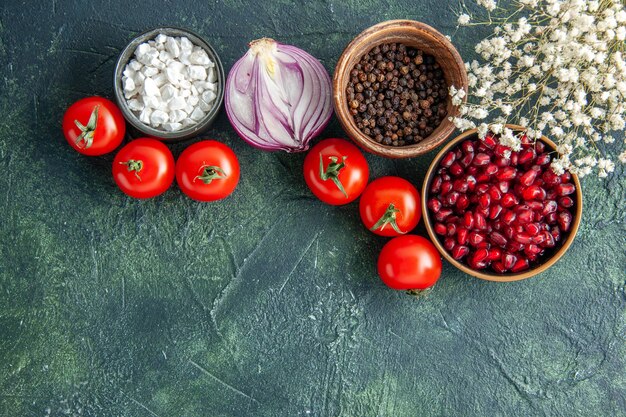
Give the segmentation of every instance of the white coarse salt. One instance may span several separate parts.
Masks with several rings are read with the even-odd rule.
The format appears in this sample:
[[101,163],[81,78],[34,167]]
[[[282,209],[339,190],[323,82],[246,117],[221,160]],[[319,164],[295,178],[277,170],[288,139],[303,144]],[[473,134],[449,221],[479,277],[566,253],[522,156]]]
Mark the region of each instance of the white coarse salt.
[[123,71],[122,85],[129,109],[137,115],[142,122],[154,128],[169,132],[174,132],[194,125],[201,121],[216,104],[217,79],[214,62],[212,62],[207,51],[195,44],[188,37],[174,37],[159,33],[154,39],[137,46],[133,57]]

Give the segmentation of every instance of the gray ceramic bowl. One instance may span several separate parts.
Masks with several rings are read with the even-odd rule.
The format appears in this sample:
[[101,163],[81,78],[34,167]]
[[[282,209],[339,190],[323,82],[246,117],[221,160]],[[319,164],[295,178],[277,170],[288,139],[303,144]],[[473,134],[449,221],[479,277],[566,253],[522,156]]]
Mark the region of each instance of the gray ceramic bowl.
[[[139,35],[130,42],[122,52],[116,64],[114,80],[114,90],[117,103],[128,122],[142,134],[160,139],[166,142],[174,142],[191,138],[199,135],[208,129],[215,119],[221,109],[224,95],[225,75],[221,60],[212,46],[197,34],[184,29],[170,27],[151,29]],[[218,85],[216,95],[215,105],[199,123],[176,132],[168,132],[154,128],[143,123],[129,108],[123,92],[122,75],[124,69],[133,56],[137,47],[143,43],[156,38],[160,34],[171,36],[184,36],[190,39],[194,44],[203,48],[215,64]]]

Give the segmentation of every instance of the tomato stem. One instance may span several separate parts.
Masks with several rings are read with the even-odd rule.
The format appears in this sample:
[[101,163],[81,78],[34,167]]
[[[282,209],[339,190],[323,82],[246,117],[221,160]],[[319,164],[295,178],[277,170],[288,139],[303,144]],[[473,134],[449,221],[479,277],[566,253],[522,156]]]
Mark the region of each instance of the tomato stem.
[[119,162],[120,164],[128,166],[127,167],[128,172],[134,172],[135,177],[140,181],[141,181],[141,176],[140,178],[139,173],[143,168],[143,161],[139,160],[134,160],[132,159],[125,162]]
[[407,233],[400,230],[396,221],[397,213],[401,213],[399,209],[395,208],[395,206],[392,202],[387,208],[384,214],[380,218],[370,229],[372,231],[379,229],[382,231],[385,227],[385,226],[390,225],[393,229],[395,231],[400,234],[404,234]]
[[432,291],[433,287],[431,285],[431,287],[424,289],[411,289],[406,291],[407,294],[417,298],[421,298],[427,296]]
[[331,179],[346,198],[348,198],[348,195],[338,177],[341,170],[345,167],[345,162],[348,156],[342,156],[342,160],[339,164],[339,159],[335,156],[330,156],[329,158],[331,162],[327,166],[326,170],[324,170],[322,154],[320,152],[320,178],[324,181]]
[[210,184],[213,180],[226,178],[227,176],[223,169],[218,166],[202,165],[199,170],[201,174],[194,177],[194,183],[198,179],[202,180],[204,184]]
[[86,126],[81,124],[78,120],[74,120],[75,125],[78,127],[81,133],[77,138],[75,142],[76,145],[79,146],[80,142],[84,141],[85,143],[84,149],[87,149],[91,147],[93,143],[96,127],[97,129],[97,122],[99,110],[100,105],[96,105],[93,110]]

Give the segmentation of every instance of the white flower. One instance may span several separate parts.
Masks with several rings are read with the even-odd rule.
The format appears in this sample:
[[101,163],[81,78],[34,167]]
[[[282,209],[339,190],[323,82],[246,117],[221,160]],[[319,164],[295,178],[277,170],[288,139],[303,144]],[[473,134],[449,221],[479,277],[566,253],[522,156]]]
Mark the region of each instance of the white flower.
[[626,163],[626,150],[624,151],[619,155],[619,159],[622,163]]
[[470,16],[467,14],[462,14],[458,16],[458,21],[457,21],[459,25],[467,25],[470,21]]
[[598,172],[599,170],[598,176],[602,178],[608,177],[608,173],[609,173],[613,172],[615,167],[613,162],[611,160],[607,159],[599,159],[598,162]]
[[495,0],[477,0],[477,4],[485,8],[486,10],[491,11],[495,10],[497,6]]

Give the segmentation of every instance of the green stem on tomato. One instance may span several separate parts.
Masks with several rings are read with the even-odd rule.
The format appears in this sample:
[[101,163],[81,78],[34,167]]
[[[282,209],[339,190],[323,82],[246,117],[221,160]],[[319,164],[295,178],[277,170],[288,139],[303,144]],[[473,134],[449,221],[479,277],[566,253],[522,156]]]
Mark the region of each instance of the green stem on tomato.
[[345,167],[345,162],[348,156],[342,156],[342,160],[340,163],[338,158],[334,156],[330,156],[329,158],[331,162],[327,166],[326,170],[324,170],[322,153],[319,154],[320,158],[320,178],[325,181],[331,179],[346,198],[348,198],[348,195],[338,177],[341,170]]
[[393,229],[395,231],[400,234],[404,234],[407,232],[402,232],[399,228],[396,221],[397,213],[401,213],[399,209],[395,208],[395,206],[392,202],[387,208],[384,214],[380,218],[370,229],[372,231],[379,229],[382,231],[385,227],[385,226],[390,225]]
[[97,122],[99,110],[100,105],[96,105],[93,110],[86,126],[81,124],[78,120],[74,120],[75,125],[78,127],[81,133],[76,139],[75,144],[79,147],[80,142],[84,141],[85,143],[84,149],[87,149],[91,147],[93,143],[96,127],[97,129]]
[[139,160],[134,160],[132,159],[125,162],[120,162],[120,164],[128,166],[127,167],[128,172],[134,172],[135,177],[140,181],[141,181],[141,177],[139,175],[139,171],[140,173],[143,168],[143,161]]
[[200,167],[201,174],[194,177],[194,183],[198,179],[202,180],[203,184],[210,184],[214,180],[226,178],[227,176],[223,169],[217,166],[204,165]]

